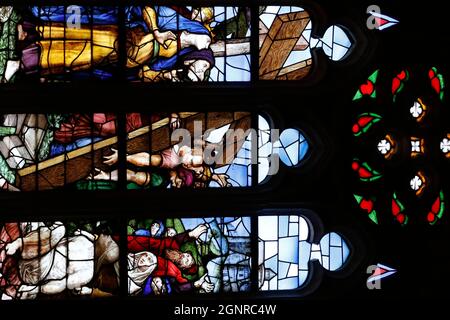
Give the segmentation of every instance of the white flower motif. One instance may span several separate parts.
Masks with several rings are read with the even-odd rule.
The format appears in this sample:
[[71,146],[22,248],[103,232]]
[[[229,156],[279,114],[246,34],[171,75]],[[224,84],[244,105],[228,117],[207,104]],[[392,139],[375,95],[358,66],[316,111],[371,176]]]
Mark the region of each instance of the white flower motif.
[[444,138],[441,142],[440,144],[440,148],[443,153],[447,153],[450,152],[450,139],[446,138]]
[[391,149],[391,145],[389,141],[385,139],[383,139],[378,143],[377,147],[379,152],[383,155],[387,154],[390,150]]
[[410,182],[411,189],[415,191],[419,190],[423,183],[419,176],[417,175],[412,178]]
[[415,118],[418,118],[423,112],[423,111],[422,107],[419,102],[415,101],[413,105],[410,109],[410,111],[411,115]]
[[421,151],[421,147],[420,149],[421,145],[420,140],[412,140],[411,143],[411,152],[415,152],[420,153]]

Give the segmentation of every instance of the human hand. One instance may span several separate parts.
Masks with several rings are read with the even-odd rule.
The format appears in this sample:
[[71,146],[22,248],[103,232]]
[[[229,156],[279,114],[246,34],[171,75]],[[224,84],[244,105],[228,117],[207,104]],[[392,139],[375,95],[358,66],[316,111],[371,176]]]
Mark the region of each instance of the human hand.
[[108,156],[104,156],[104,164],[110,165],[111,166],[118,162],[118,153],[117,149],[111,148],[112,154]]
[[173,130],[178,129],[180,127],[181,123],[180,117],[179,117],[178,113],[171,113],[170,116],[169,121],[170,125],[170,129]]
[[96,168],[94,168],[94,173],[91,173],[87,178],[87,180],[111,180],[111,174],[100,169]]
[[206,272],[200,279],[194,282],[194,286],[197,288],[201,288],[202,289],[206,292],[208,293],[212,291],[214,288],[214,284],[213,284],[206,279],[208,278],[206,278],[208,275]]
[[160,32],[159,30],[155,30],[154,32],[154,36],[157,42],[161,45],[166,49],[169,47],[164,43],[168,40],[172,40],[175,41],[176,39],[176,37],[174,33],[170,31]]
[[201,286],[202,289],[207,293],[211,292],[214,288],[214,285],[212,283],[205,281]]
[[212,176],[212,180],[217,182],[220,186],[221,187],[230,187],[233,185],[229,182],[229,178],[231,178],[226,174],[215,174],[215,172]]
[[169,72],[170,76],[169,80],[171,80],[173,82],[181,82],[180,76],[179,75],[184,71],[181,69],[177,69],[179,70],[172,70]]
[[198,239],[200,236],[202,234],[206,232],[207,232],[208,227],[204,224],[200,224],[202,225],[199,225],[191,231],[189,232],[189,236],[193,238]]

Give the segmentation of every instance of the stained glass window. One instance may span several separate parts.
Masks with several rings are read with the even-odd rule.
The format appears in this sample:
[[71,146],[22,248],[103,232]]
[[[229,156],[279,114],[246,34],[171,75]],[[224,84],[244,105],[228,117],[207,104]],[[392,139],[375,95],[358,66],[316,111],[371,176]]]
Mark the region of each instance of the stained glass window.
[[309,13],[301,7],[287,6],[267,6],[265,7],[260,7],[259,24],[259,78],[263,80],[299,80],[304,78],[310,73],[314,63],[311,52],[312,48],[321,48],[327,57],[335,62],[344,59],[352,46],[348,33],[338,26],[330,26],[325,32],[322,38],[314,38],[311,33],[312,29],[312,23]]
[[[338,272],[346,267],[351,255],[349,242],[336,232],[325,233],[316,243],[312,239],[317,227],[305,215],[293,214],[291,215],[265,215],[241,217],[233,217],[138,219],[130,220],[128,224],[128,294],[133,295],[166,295],[190,292],[206,293],[247,292],[300,289],[308,285],[315,267],[309,262],[317,260],[322,267],[331,272]],[[252,219],[257,223],[258,232],[251,232]],[[252,269],[252,260],[258,261],[258,270]],[[257,275],[258,283],[252,283],[252,274]],[[258,240],[255,248],[253,239]],[[310,216],[314,213],[306,211]]]
[[[249,187],[258,184],[253,181],[253,164],[258,163],[258,183],[264,183],[267,176],[277,175],[281,163],[288,167],[298,167],[308,154],[309,144],[304,136],[298,129],[288,128],[278,134],[278,130],[270,126],[264,117],[260,116],[256,125],[252,124],[252,113],[243,112],[163,112],[150,114],[138,113],[125,114],[127,141],[127,164],[126,173],[128,189],[145,189],[151,187],[179,188],[186,187],[198,188],[213,187]],[[116,188],[120,174],[118,145],[122,136],[118,132],[118,113],[72,113],[68,114],[3,114],[0,129],[0,182],[3,189],[13,191],[31,191],[61,188],[80,190],[110,190]]]
[[157,6],[134,6],[126,8],[127,38],[127,66],[130,70],[129,80],[154,82],[163,81],[181,82],[216,81],[250,81],[250,9],[246,7],[197,7]]
[[340,235],[334,232],[328,233],[322,236],[318,243],[313,243],[312,236],[315,227],[303,215],[269,215],[258,217],[259,279],[259,290],[265,291],[278,290],[291,290],[300,288],[306,284],[310,276],[311,266],[310,261],[317,260],[324,269],[334,272],[344,266],[350,255],[349,245]]
[[128,227],[128,291],[130,295],[153,295],[174,294],[186,292],[211,293],[230,292],[241,292],[250,291],[251,283],[251,245],[250,241],[251,225],[249,217],[217,217],[215,218],[173,218],[138,220],[130,220]]
[[45,222],[8,222],[0,224],[0,300],[25,299],[61,299],[87,297],[107,297],[119,294],[119,247],[117,241],[115,226],[107,221],[69,221],[65,222],[57,221],[47,221]]
[[[331,61],[340,61],[346,58],[354,44],[349,33],[344,27],[335,25],[329,26],[321,37],[315,38],[311,33],[313,28],[309,13],[300,7],[288,6],[269,6],[259,7],[259,12],[254,13],[250,7],[224,6],[195,7],[191,6],[127,5],[123,7],[82,5],[1,6],[0,73],[3,83],[26,82],[70,82],[82,80],[127,80],[133,82],[251,82],[251,68],[259,68],[259,80],[299,80],[305,78],[317,62],[313,61],[311,50],[319,47]],[[252,38],[259,36],[259,67],[251,66],[251,59],[258,54],[252,51]],[[251,35],[251,14],[259,15],[259,34]],[[439,80],[439,75],[429,75]]]
[[278,158],[285,165],[289,167],[297,166],[305,159],[309,152],[309,144],[305,137],[298,129],[290,128],[283,130],[279,136],[275,136],[267,119],[262,115],[258,115],[258,182],[261,183],[269,176],[278,170]]
[[105,80],[114,78],[118,57],[118,9],[114,7],[79,6],[72,5],[70,6],[26,6],[2,7],[2,23],[6,28],[2,28],[1,45],[0,72],[3,76],[3,82],[25,81],[48,82],[61,82],[86,79],[96,79]]
[[[381,69],[373,72],[359,88],[353,100],[359,113],[362,109],[367,112],[357,114],[352,130],[356,144],[355,157],[351,165],[355,177],[358,181],[354,196],[360,212],[364,212],[376,224],[389,221],[403,225],[411,223],[424,223],[435,224],[445,213],[445,193],[443,188],[446,175],[441,164],[448,156],[446,132],[448,132],[448,125],[445,120],[448,110],[444,106],[444,76],[435,66],[428,69],[419,68],[411,69],[407,68],[391,71]],[[378,101],[383,101],[383,107]]]
[[[247,112],[180,112],[178,113],[161,113],[149,115],[135,115],[142,119],[142,126],[136,130],[128,133],[127,150],[127,162],[129,166],[127,172],[128,188],[132,189],[156,186],[175,188],[188,187],[197,188],[212,187],[251,186],[251,127],[251,114]],[[127,114],[128,120],[132,114]]]
[[[296,166],[306,157],[309,146],[304,136],[296,129],[285,129],[279,137],[273,133],[265,117],[259,116],[257,125],[252,125],[252,114],[248,112],[180,112],[178,113],[161,113],[149,115],[134,115],[142,119],[142,127],[128,133],[127,150],[127,177],[129,189],[138,189],[158,186],[173,188],[191,187],[195,188],[214,187],[248,187],[256,184],[252,181],[252,165],[258,158],[258,183],[262,183],[267,176],[277,174],[279,168],[277,155],[286,166]],[[253,143],[258,138],[258,147]],[[258,127],[259,134],[252,128]],[[131,118],[133,114],[128,114],[127,119]],[[151,154],[147,151],[151,149]]]
[[[99,176],[101,169],[109,166],[103,163],[103,157],[108,155],[113,150],[117,150],[116,115],[109,113],[89,113],[85,114],[74,113],[70,114],[1,114],[0,137],[0,182],[3,189],[14,191],[25,191],[48,190],[64,187],[74,189],[90,189],[115,188],[116,175],[112,174]],[[92,183],[94,176],[101,182]]]

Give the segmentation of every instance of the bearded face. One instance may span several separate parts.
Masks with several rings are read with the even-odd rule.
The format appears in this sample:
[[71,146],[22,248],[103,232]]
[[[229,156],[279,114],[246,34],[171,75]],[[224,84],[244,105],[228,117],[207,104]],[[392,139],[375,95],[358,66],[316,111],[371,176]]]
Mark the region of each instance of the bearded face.
[[166,258],[171,261],[181,269],[188,269],[193,266],[195,262],[191,254],[189,253],[184,253],[178,250],[174,250],[168,249],[165,252],[165,254]]
[[1,23],[5,23],[9,18],[12,12],[13,8],[12,6],[0,6],[0,21]]

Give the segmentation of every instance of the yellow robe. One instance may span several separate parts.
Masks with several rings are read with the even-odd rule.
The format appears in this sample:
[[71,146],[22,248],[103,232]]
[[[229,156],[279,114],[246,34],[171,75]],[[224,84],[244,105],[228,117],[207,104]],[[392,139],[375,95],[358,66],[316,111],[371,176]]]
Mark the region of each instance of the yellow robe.
[[[41,48],[40,65],[42,74],[62,73],[67,70],[73,71],[86,70],[94,66],[118,62],[118,27],[115,25],[92,26],[92,28],[84,26],[80,28],[68,28],[62,23],[47,23],[38,27],[42,39],[38,43]],[[145,65],[153,56],[171,57],[177,53],[177,41],[168,40],[164,45],[157,46],[159,52],[155,52],[155,48],[154,43],[155,39],[153,33],[145,34],[142,29],[137,28],[127,31],[127,41],[126,45],[127,57],[127,67],[131,68]],[[156,29],[156,14],[152,8],[148,7],[144,11],[144,19],[151,30]]]

